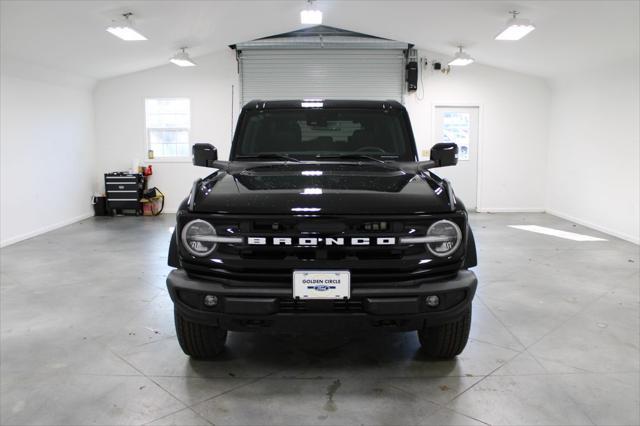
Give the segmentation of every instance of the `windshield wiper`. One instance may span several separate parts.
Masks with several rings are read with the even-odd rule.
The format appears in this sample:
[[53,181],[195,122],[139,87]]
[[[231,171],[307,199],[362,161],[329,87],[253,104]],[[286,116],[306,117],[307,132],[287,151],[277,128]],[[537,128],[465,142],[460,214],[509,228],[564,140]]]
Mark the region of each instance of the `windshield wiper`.
[[[363,159],[380,163],[384,164],[388,164],[384,160],[371,156],[364,154],[346,153],[341,154],[328,154],[324,155],[322,154],[316,155],[315,159]],[[393,156],[396,158],[398,156]]]
[[[400,168],[381,159],[370,156],[365,154],[349,153],[345,153],[341,154],[320,154],[315,156],[316,159],[354,159],[367,160],[375,162],[381,164],[387,168],[395,170],[399,170]],[[390,157],[397,158],[397,156],[387,156]]]
[[250,159],[254,158],[259,159],[282,159],[288,161],[296,162],[300,162],[302,160],[297,159],[286,154],[280,153],[258,153],[260,154],[244,155],[236,156],[236,159]]

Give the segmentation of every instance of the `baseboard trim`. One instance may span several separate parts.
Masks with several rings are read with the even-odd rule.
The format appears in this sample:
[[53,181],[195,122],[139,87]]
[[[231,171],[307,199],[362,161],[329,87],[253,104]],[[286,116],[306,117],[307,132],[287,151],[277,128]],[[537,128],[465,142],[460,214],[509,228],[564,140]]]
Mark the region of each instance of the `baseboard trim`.
[[621,233],[599,225],[577,218],[565,213],[551,209],[547,209],[546,212],[551,215],[567,220],[592,229],[624,240],[635,244],[640,246],[640,239],[639,237]]
[[520,208],[512,207],[514,208],[504,207],[490,207],[486,208],[485,207],[481,208],[477,208],[476,211],[480,213],[544,213],[546,209],[539,207],[530,207]]
[[3,240],[0,243],[0,248],[1,248],[35,237],[62,227],[67,226],[85,219],[92,217],[95,214],[92,212],[87,212],[83,214],[60,222],[43,227],[27,233]]

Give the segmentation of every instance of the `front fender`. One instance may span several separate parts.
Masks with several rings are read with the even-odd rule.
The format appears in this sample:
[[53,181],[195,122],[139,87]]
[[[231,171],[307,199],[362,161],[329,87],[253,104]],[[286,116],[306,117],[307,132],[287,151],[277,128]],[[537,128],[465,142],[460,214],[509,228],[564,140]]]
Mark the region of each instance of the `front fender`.
[[473,233],[470,226],[467,224],[467,239],[465,251],[465,257],[463,263],[463,268],[469,268],[477,266],[477,255],[475,241]]
[[168,266],[179,268],[180,264],[178,254],[177,240],[176,233],[176,229],[174,229],[171,238],[169,247],[168,258]]

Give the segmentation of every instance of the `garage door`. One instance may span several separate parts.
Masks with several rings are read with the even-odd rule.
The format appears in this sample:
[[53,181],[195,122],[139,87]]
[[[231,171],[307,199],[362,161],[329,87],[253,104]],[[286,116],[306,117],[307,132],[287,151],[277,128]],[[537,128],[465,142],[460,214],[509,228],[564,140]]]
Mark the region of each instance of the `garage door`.
[[244,50],[239,54],[240,70],[240,100],[242,105],[252,100],[298,99],[309,98],[338,99],[391,100],[402,101],[405,57],[402,49],[312,49],[306,50],[284,49],[266,49],[264,50]]

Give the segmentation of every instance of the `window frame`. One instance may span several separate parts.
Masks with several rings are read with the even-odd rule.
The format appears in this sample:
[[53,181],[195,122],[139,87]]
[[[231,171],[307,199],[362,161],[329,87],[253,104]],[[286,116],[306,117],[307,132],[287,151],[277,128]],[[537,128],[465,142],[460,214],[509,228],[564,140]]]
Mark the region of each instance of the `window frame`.
[[[192,161],[191,150],[193,143],[191,139],[192,113],[191,106],[191,98],[186,96],[176,96],[174,97],[145,97],[143,106],[144,112],[144,122],[145,140],[143,157],[147,163],[189,163]],[[184,128],[182,127],[168,127],[164,128],[158,127],[148,127],[148,123],[147,102],[150,100],[184,100],[188,101],[189,110],[188,113],[188,127]],[[149,158],[148,151],[151,149],[150,144],[151,139],[150,134],[152,130],[171,131],[175,132],[182,131],[186,131],[188,140],[189,154],[185,156],[168,156],[158,157],[154,155],[153,159]]]

